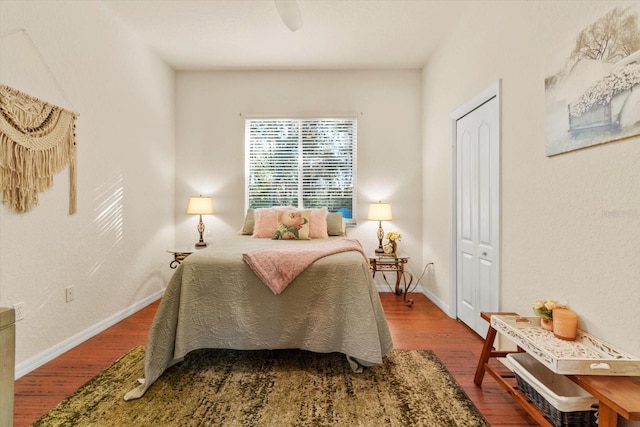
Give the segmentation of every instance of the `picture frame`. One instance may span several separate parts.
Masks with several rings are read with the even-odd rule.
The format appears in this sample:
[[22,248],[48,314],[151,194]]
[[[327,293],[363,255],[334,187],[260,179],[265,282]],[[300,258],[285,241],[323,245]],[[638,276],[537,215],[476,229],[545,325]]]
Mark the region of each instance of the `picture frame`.
[[640,134],[640,27],[638,23],[639,5],[623,8],[614,8],[577,34],[574,38],[548,55],[545,76],[545,155],[551,156],[604,143],[628,138]]

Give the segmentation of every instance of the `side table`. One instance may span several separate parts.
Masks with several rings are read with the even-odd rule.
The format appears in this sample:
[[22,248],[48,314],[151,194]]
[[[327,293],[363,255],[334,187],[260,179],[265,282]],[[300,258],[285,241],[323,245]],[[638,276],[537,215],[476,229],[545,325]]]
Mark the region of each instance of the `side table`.
[[175,249],[173,250],[168,250],[166,251],[172,254],[173,254],[174,258],[169,264],[170,268],[175,269],[178,267],[178,266],[183,260],[194,252],[194,250],[179,250]]
[[405,270],[405,266],[411,257],[404,256],[380,254],[376,254],[373,256],[368,257],[370,268],[375,279],[376,272],[382,272],[384,280],[388,284],[384,271],[391,271],[396,273],[395,290],[396,295],[403,295],[404,304],[410,307],[413,305],[414,301],[411,299],[407,299],[407,294],[411,285],[413,280],[413,276],[411,272]]

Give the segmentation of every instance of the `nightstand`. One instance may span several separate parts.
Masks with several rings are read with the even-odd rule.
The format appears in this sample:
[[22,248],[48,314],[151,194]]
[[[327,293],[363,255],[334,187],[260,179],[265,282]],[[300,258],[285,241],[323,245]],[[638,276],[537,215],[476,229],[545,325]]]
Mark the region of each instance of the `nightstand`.
[[405,256],[380,254],[376,254],[373,256],[368,257],[370,268],[375,279],[376,272],[382,272],[385,282],[389,284],[384,273],[387,271],[396,272],[395,291],[396,295],[403,295],[403,300],[406,306],[413,306],[413,299],[407,299],[407,294],[411,285],[413,280],[413,276],[411,272],[405,270],[405,266],[411,257]]
[[178,267],[178,266],[183,260],[194,252],[194,250],[179,250],[175,249],[173,250],[168,250],[166,251],[172,254],[173,254],[174,258],[169,264],[170,268],[175,269]]

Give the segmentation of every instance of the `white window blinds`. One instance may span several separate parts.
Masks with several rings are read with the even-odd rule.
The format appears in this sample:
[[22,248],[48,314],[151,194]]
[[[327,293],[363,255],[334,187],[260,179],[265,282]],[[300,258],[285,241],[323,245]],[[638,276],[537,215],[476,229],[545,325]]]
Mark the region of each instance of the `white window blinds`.
[[352,218],[355,204],[355,171],[356,119],[246,119],[247,186],[246,190],[248,206],[254,208],[288,205],[307,208],[326,207],[332,212],[341,211],[345,218]]

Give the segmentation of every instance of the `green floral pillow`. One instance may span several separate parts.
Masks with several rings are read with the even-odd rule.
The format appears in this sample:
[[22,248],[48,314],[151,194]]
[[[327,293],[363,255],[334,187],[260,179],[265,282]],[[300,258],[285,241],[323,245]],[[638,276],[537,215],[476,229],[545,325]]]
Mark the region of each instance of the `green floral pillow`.
[[277,228],[273,240],[306,240],[310,238],[309,235],[310,220],[311,210],[276,210]]

